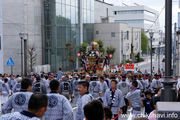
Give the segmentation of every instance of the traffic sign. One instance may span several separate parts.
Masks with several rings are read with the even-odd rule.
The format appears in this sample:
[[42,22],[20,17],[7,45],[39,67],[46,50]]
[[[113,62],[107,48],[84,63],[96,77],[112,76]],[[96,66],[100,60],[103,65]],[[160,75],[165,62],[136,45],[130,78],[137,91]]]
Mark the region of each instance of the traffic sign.
[[134,53],[131,53],[132,56],[134,56]]
[[7,66],[14,66],[15,64],[11,57],[10,57],[8,61],[7,62]]

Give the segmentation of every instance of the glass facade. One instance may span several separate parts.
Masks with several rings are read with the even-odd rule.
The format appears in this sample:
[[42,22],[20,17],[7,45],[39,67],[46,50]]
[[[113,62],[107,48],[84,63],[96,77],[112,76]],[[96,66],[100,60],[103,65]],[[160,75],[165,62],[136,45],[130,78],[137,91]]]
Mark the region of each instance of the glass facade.
[[83,16],[82,14],[83,18],[83,42],[91,43],[91,40],[92,42],[94,38],[93,34],[94,36],[93,32],[94,34],[94,23],[93,25],[94,21],[94,0],[82,0],[83,6],[82,4],[83,12]]
[[[51,71],[53,72],[57,72],[57,70],[61,67],[63,71],[67,71],[75,68],[75,66],[78,49],[77,47],[81,44],[81,34],[83,35],[83,42],[87,42],[90,43],[93,39],[94,8],[94,0],[44,0],[44,49],[45,63],[43,64],[50,64],[51,66]],[[81,19],[82,17],[83,26],[80,25]],[[80,32],[81,27],[83,28],[83,33],[81,33]],[[84,13],[81,17],[80,13]],[[82,7],[80,7],[81,5],[82,3]]]

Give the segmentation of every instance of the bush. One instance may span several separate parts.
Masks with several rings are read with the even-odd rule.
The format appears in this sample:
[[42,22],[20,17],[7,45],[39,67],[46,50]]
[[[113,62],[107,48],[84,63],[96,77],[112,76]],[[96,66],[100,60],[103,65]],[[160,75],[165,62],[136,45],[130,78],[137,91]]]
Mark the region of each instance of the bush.
[[123,62],[122,60],[121,64],[125,64],[124,60]]
[[140,58],[139,61],[140,62],[144,61],[144,59],[142,58]]
[[131,62],[129,59],[125,61],[127,62],[125,63],[132,63],[132,60]]

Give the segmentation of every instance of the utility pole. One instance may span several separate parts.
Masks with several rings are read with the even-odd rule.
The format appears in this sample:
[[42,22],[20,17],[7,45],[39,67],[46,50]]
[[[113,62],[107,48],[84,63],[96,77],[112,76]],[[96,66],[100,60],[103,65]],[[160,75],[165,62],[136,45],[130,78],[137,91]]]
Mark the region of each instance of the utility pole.
[[164,86],[162,89],[161,94],[161,101],[176,101],[176,97],[175,88],[173,86],[175,82],[172,78],[171,73],[172,64],[171,59],[171,55],[172,41],[171,43],[172,37],[172,0],[166,0],[165,5],[165,76],[163,81],[162,82]]
[[158,48],[158,74],[160,71],[160,43],[159,41]]
[[174,36],[173,47],[174,45],[173,52],[173,76],[176,76],[176,48],[177,50],[176,45],[176,22],[174,25]]

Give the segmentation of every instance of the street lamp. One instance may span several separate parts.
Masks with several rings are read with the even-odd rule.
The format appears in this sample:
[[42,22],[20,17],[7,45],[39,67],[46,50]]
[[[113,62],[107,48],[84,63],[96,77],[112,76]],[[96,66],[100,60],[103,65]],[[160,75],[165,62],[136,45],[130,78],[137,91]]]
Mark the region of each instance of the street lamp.
[[172,80],[171,72],[172,66],[171,56],[172,42],[172,0],[166,0],[165,5],[165,76],[163,81],[162,82],[164,87],[162,88],[161,93],[161,100],[164,101],[175,101],[176,99],[176,95],[175,88],[173,86],[175,82],[176,81]]
[[151,51],[150,49],[151,57],[151,79],[150,77],[151,80],[149,81],[152,81],[152,42],[154,33],[155,32],[151,31],[150,30],[149,35],[151,39],[150,42],[151,40]]
[[23,47],[22,44],[24,36],[24,33],[21,31],[19,34],[21,41],[21,76],[23,79],[23,50],[22,52]]
[[160,71],[160,48],[161,42],[159,42],[158,49],[158,74]]

